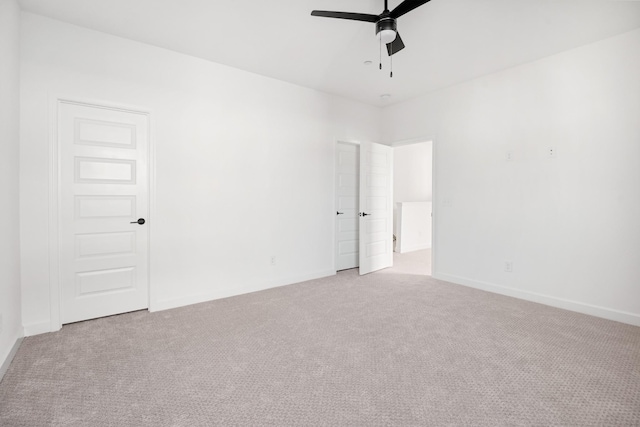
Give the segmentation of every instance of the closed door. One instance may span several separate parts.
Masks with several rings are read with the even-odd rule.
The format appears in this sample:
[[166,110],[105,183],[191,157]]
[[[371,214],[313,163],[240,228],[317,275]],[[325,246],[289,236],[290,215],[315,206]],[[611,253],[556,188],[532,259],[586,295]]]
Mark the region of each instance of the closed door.
[[393,215],[393,147],[366,142],[360,144],[360,191],[359,195],[360,207],[359,227],[360,231],[359,253],[360,275],[393,266],[393,231],[392,227]]
[[336,224],[336,269],[341,270],[359,267],[359,219],[358,215],[359,181],[359,146],[355,144],[343,143],[337,143],[336,158],[336,213],[337,217]]
[[147,114],[60,101],[58,115],[58,129],[60,202],[59,206],[60,236],[61,323],[68,323],[148,308],[148,118]]

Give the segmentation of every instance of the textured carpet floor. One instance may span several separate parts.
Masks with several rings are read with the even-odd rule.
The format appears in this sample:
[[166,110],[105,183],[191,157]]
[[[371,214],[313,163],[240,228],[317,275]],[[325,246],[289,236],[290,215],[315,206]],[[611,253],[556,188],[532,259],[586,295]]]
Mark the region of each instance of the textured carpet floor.
[[640,426],[640,328],[526,302],[442,282],[426,276],[394,273],[376,274],[360,277],[352,269],[333,277],[158,313],[138,312],[65,326],[60,332],[26,338],[0,386],[0,426],[188,426],[235,425],[444,426],[448,425],[493,426],[509,425]]

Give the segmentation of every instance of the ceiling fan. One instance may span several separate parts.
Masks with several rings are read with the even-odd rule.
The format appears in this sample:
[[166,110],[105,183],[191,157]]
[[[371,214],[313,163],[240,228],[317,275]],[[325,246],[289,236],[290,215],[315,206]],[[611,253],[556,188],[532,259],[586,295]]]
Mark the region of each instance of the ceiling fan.
[[390,12],[388,9],[388,1],[384,0],[384,10],[380,15],[315,10],[311,12],[312,16],[326,17],[360,21],[375,23],[376,27],[376,34],[381,43],[386,44],[388,54],[390,57],[406,47],[397,31],[397,25],[396,20],[401,16],[426,3],[431,0],[405,0]]

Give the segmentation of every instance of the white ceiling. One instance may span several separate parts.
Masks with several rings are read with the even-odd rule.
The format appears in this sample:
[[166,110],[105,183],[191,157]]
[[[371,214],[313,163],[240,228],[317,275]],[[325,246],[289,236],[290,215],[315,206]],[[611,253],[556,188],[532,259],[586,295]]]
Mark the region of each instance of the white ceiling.
[[[383,8],[383,0],[111,0],[20,0],[23,9],[70,23],[191,55],[285,81],[379,106],[395,103],[421,94],[566,50],[640,27],[640,1],[572,0],[433,0],[398,19],[398,29],[407,47],[393,57],[394,78],[389,78],[389,59],[383,51],[383,71],[378,70],[379,46],[374,35],[374,24],[309,16],[313,9],[379,14]],[[383,101],[379,96],[385,93],[392,94],[391,100]],[[393,9],[401,0],[389,0],[389,8]],[[372,65],[364,66],[366,60],[374,61]]]

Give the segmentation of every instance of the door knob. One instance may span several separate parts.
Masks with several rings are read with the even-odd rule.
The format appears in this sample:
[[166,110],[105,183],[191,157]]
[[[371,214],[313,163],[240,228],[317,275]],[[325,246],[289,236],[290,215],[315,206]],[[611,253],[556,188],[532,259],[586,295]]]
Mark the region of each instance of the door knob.
[[362,217],[363,217],[371,215],[372,214],[368,214],[363,212],[358,215]]
[[144,218],[140,218],[136,221],[132,222],[129,223],[133,224],[137,224],[141,225],[145,224],[145,220]]
[[337,215],[345,214],[343,212],[337,212]]

